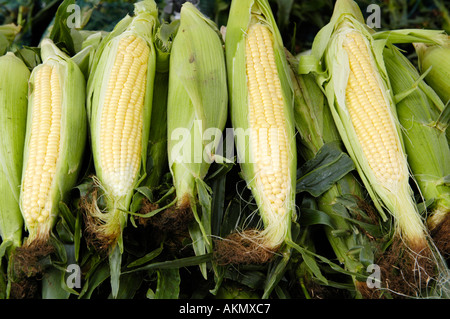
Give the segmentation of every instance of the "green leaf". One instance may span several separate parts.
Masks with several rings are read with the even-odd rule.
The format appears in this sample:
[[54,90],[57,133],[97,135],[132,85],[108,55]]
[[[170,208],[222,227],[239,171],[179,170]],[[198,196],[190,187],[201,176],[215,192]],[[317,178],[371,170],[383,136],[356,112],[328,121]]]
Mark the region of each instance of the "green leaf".
[[173,269],[161,269],[157,271],[158,277],[158,281],[156,291],[154,297],[156,299],[178,299],[179,296],[181,279],[178,267]]
[[118,245],[116,245],[113,249],[109,256],[110,271],[112,296],[113,298],[117,298],[119,291],[120,282],[121,270],[122,254]]
[[349,156],[340,150],[338,146],[334,143],[326,143],[317,153],[315,157],[304,164],[298,169],[297,176],[297,193],[304,192],[309,192],[312,196],[317,197],[327,191],[334,184],[349,172],[355,169],[355,165]]
[[44,273],[42,280],[42,299],[68,299],[71,293],[64,289],[62,285],[65,285],[64,280],[64,271],[56,268],[51,267],[49,270]]
[[143,275],[139,273],[133,273],[135,274],[130,274],[122,275],[120,279],[120,288],[116,297],[116,299],[133,299],[137,291],[140,287],[143,282]]
[[256,270],[250,270],[246,271],[238,270],[233,268],[229,268],[224,274],[224,278],[234,281],[253,289],[264,289],[266,277],[266,273]]
[[1,267],[1,262],[2,258],[6,255],[7,252],[9,247],[12,247],[14,243],[13,242],[12,240],[4,240],[6,241],[2,241],[0,245],[0,265]]
[[163,249],[163,245],[161,242],[161,246],[158,248],[145,255],[145,256],[138,259],[134,261],[127,265],[128,269],[129,268],[140,266],[149,262],[158,256],[159,256]]
[[328,284],[328,281],[323,275],[321,271],[319,266],[316,261],[311,255],[319,256],[314,254],[306,249],[291,241],[287,241],[287,244],[301,254],[303,261],[307,266],[308,268],[317,279],[324,284]]
[[23,60],[27,67],[31,70],[42,62],[40,56],[40,48],[29,47],[27,46],[23,46],[15,52],[16,56]]
[[441,131],[445,131],[449,125],[450,123],[450,99],[447,103],[439,116],[438,120],[436,121],[436,125]]
[[282,278],[287,268],[287,266],[290,260],[291,254],[291,249],[289,249],[283,253],[282,257],[276,260],[276,262],[271,263],[270,269],[267,275],[264,291],[262,298],[268,298],[273,290],[278,287],[277,285]]
[[75,224],[74,239],[75,255],[75,259],[78,263],[80,250],[81,245],[82,233],[82,217],[80,212],[77,212],[77,215]]
[[71,237],[72,237],[75,231],[76,225],[76,218],[73,214],[69,208],[64,202],[60,201],[59,204],[59,208],[60,214],[62,218],[61,223],[65,225]]
[[304,227],[312,225],[326,225],[332,228],[335,228],[332,218],[330,216],[323,212],[315,209],[301,208],[301,211],[299,223]]
[[94,266],[87,275],[85,283],[80,294],[80,299],[90,299],[95,290],[110,276],[110,271],[109,267],[107,263],[102,262],[99,264]]
[[212,260],[212,254],[211,253],[198,256],[188,257],[172,260],[170,260],[149,264],[142,267],[127,271],[124,271],[123,274],[140,271],[154,269],[171,269],[175,268],[188,267],[202,264],[203,263],[208,262]]
[[212,180],[211,183],[212,196],[211,203],[211,234],[219,236],[223,217],[225,210],[226,183],[226,174]]
[[64,0],[59,6],[55,16],[55,18],[49,38],[55,43],[63,49],[65,49],[70,56],[75,55],[75,49],[73,39],[71,35],[71,31],[68,26],[67,19],[72,13],[68,9],[67,11],[69,5],[74,5],[76,0]]

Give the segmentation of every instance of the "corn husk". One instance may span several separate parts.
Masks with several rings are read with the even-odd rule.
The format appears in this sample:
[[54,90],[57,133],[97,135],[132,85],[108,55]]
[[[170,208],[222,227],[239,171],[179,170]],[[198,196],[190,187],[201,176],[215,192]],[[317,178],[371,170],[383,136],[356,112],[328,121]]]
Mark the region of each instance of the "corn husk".
[[442,100],[445,106],[450,100],[450,85],[448,80],[450,76],[450,67],[449,63],[450,59],[450,38],[447,38],[447,42],[441,45],[437,44],[416,43],[414,44],[418,59],[419,69],[422,74],[426,72],[425,81],[432,87]]
[[4,195],[0,198],[0,236],[2,240],[2,245],[11,244],[16,247],[22,245],[23,226],[24,222],[21,213],[19,204],[20,188],[22,172],[23,152],[26,128],[28,87],[28,81],[30,72],[23,62],[9,51],[6,55],[0,57],[0,74],[6,75],[0,78],[0,120],[1,124],[0,128],[2,139],[0,151],[0,193]]
[[[168,208],[164,213],[167,217],[174,218],[174,223],[179,218],[187,218],[184,227],[188,225],[195,253],[201,254],[212,249],[210,216],[211,212],[210,191],[204,180],[212,163],[215,159],[217,150],[227,118],[228,97],[224,51],[219,32],[216,25],[206,17],[193,5],[187,2],[182,7],[180,14],[180,24],[173,43],[170,57],[169,86],[167,112],[168,162],[176,194],[174,206]],[[206,277],[206,267],[202,265],[202,272]],[[194,218],[195,222],[191,224],[189,215]]]
[[[412,63],[400,52],[396,48],[384,49],[385,65],[392,85],[393,93],[397,95],[396,107],[399,120],[403,128],[404,142],[410,167],[425,202],[431,202],[429,209],[428,225],[431,230],[436,229],[449,218],[448,214],[450,210],[450,185],[447,180],[450,175],[450,149],[446,134],[445,129],[438,126],[439,112],[444,106],[435,96],[433,89],[425,83]],[[448,242],[448,232],[444,238],[440,238],[439,241]]]

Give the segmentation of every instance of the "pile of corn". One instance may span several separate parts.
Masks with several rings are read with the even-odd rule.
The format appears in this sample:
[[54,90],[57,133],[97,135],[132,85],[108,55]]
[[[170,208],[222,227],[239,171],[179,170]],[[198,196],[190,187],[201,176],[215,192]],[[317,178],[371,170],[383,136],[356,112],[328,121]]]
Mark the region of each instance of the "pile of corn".
[[[297,292],[292,298],[325,298],[320,292],[339,290],[348,298],[447,298],[450,294],[448,260],[450,252],[450,149],[448,124],[450,120],[450,39],[443,31],[410,29],[377,32],[367,26],[358,5],[351,0],[337,0],[330,21],[317,33],[310,51],[296,56],[286,49],[268,0],[231,0],[227,24],[221,28],[190,2],[185,2],[171,23],[162,20],[157,3],[152,0],[136,2],[133,13],[125,15],[111,31],[64,28],[71,0],[61,3],[52,31],[41,40],[37,49],[11,45],[21,28],[8,25],[7,50],[0,50],[0,237],[0,298],[92,298],[99,296],[130,298],[144,290],[146,298],[182,298],[181,280],[191,280],[198,289],[194,295],[228,298],[227,289],[237,282],[260,298],[281,297],[282,286]],[[410,60],[396,45],[409,45],[417,51],[418,62]],[[68,269],[75,269],[75,285],[69,285]],[[266,280],[250,281],[255,268]],[[181,277],[182,269],[193,266],[188,277]],[[250,275],[242,282],[239,275],[248,271]]]

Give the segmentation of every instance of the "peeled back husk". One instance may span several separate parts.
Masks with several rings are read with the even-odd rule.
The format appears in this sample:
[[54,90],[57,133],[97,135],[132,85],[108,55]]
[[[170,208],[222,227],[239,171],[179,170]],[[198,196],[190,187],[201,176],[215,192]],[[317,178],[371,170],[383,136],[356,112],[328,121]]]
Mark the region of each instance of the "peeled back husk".
[[[176,196],[174,204],[157,217],[165,219],[164,225],[173,231],[184,231],[188,228],[196,255],[211,251],[212,244],[211,237],[211,203],[210,190],[204,179],[216,158],[217,148],[222,139],[222,132],[225,127],[227,116],[228,97],[224,49],[217,26],[190,3],[186,2],[181,8],[179,28],[173,42],[170,56],[168,97],[167,106],[167,134],[168,142],[167,147],[169,168],[172,175]],[[204,277],[207,269],[201,265]]]

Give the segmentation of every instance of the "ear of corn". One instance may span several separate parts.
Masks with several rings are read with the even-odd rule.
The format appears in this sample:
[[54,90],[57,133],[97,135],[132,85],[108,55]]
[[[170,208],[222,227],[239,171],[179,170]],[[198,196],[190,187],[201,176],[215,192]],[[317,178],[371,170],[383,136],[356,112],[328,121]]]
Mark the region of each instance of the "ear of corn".
[[20,210],[19,201],[23,156],[23,152],[26,128],[28,83],[30,72],[23,62],[12,53],[10,52],[5,55],[0,57],[0,93],[0,135],[2,139],[2,143],[0,143],[0,194],[3,194],[0,198],[0,237],[4,243],[11,241],[15,247],[20,246],[22,242],[23,220]]
[[47,241],[59,210],[59,202],[65,199],[68,191],[75,185],[81,165],[81,161],[86,140],[85,81],[84,77],[77,65],[55,46],[52,41],[47,39],[41,43],[41,54],[43,63],[34,68],[30,77],[27,124],[20,201],[20,205],[28,234],[27,244],[37,240]]
[[[357,203],[363,200],[365,194],[360,184],[352,173],[348,173],[327,191],[317,198],[318,208],[329,216],[332,226],[325,226],[324,230],[330,244],[340,263],[344,265],[345,269],[350,272],[352,281],[355,286],[357,296],[361,297],[361,293],[358,289],[362,282],[368,262],[374,253],[369,240],[351,221],[352,217],[349,213],[345,212],[336,213],[334,205],[338,202],[340,197],[351,195]],[[294,115],[296,128],[299,133],[299,152],[306,161],[313,159],[322,147],[327,143],[343,144],[335,125],[324,94],[316,82],[312,74],[297,74],[297,62],[293,56],[287,57],[292,69],[292,81],[294,88]],[[361,254],[352,254],[351,250],[361,249]],[[340,235],[336,235],[338,231]]]
[[425,78],[426,82],[432,87],[446,105],[450,100],[450,84],[448,80],[450,76],[450,37],[447,37],[447,42],[442,45],[429,45],[422,43],[416,43],[415,47],[418,57],[419,68],[422,73],[428,72]]
[[370,32],[365,25],[361,12],[355,2],[346,0],[338,0],[330,23],[321,30],[314,41],[312,52],[317,61],[321,61],[324,72],[319,74],[318,81],[324,88],[334,121],[349,154],[355,162],[359,175],[381,215],[385,219],[384,210],[390,212],[394,218],[396,232],[406,245],[417,253],[429,250],[426,230],[413,198],[409,182],[410,176],[402,138],[389,83],[382,58],[382,49],[385,42],[380,45],[374,42]]
[[[450,149],[445,131],[440,130],[435,124],[440,114],[439,110],[444,108],[443,103],[436,107],[433,101],[434,92],[427,84],[422,81],[417,84],[417,88],[408,95],[396,103],[398,117],[403,129],[405,147],[408,157],[409,164],[425,201],[433,201],[428,220],[429,227],[432,231],[447,218],[450,211],[450,186],[445,183],[446,176],[450,176]],[[421,77],[416,69],[406,57],[394,47],[384,50],[385,63],[394,94],[401,94],[412,88]]]
[[93,232],[103,247],[111,248],[118,244],[122,252],[122,230],[126,226],[128,209],[134,189],[145,176],[146,160],[152,108],[153,88],[155,72],[155,50],[153,42],[154,30],[157,25],[157,9],[154,1],[142,1],[135,4],[134,17],[127,16],[118,23],[112,32],[103,38],[92,61],[87,88],[87,106],[95,171],[95,181],[103,192],[106,209],[102,212],[97,205],[87,213],[93,220]]
[[[181,7],[180,18],[180,24],[173,43],[170,59],[168,107],[167,113],[168,155],[169,168],[172,175],[176,193],[175,212],[188,211],[197,220],[190,228],[190,234],[193,238],[194,248],[197,254],[211,249],[212,243],[210,237],[211,226],[209,218],[210,210],[207,203],[201,201],[202,195],[198,189],[208,189],[203,181],[214,159],[214,154],[222,136],[222,132],[225,127],[227,115],[228,94],[224,51],[217,27],[212,21],[207,18],[191,3],[187,2]],[[198,203],[207,212],[197,213],[197,207]]]
[[[296,158],[295,128],[293,120],[293,90],[289,75],[283,44],[270,7],[267,1],[232,1],[225,39],[232,126],[235,130],[237,154],[243,176],[256,201],[265,228],[254,240],[267,250],[277,250],[290,236],[291,221],[295,216],[295,200]],[[247,138],[240,133],[249,134]]]

